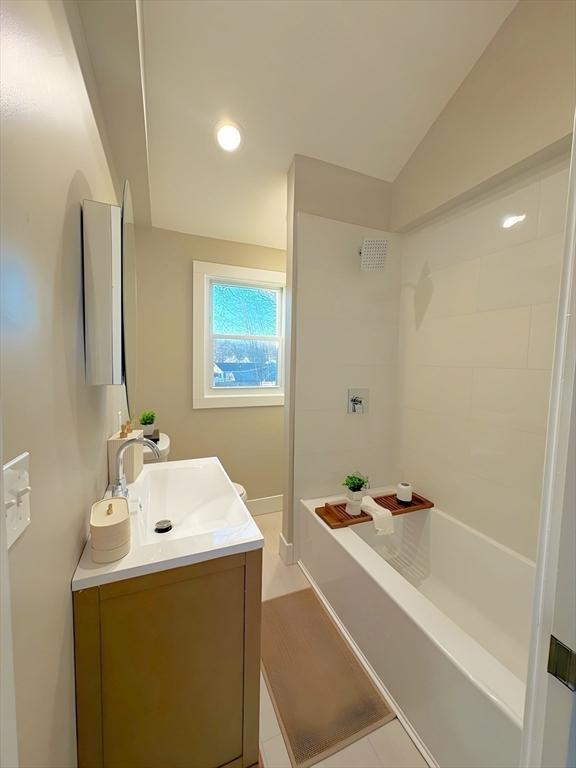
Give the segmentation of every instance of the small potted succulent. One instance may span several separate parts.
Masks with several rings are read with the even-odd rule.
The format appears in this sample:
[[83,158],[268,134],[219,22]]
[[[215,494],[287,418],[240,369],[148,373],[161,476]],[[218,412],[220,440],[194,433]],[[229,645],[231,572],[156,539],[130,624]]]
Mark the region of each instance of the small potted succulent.
[[149,436],[153,434],[155,430],[155,411],[151,410],[147,410],[142,412],[140,416],[140,424],[143,428],[144,434],[145,436]]
[[342,484],[347,488],[346,494],[348,501],[346,507],[346,512],[351,515],[357,515],[361,514],[361,501],[364,495],[364,490],[369,487],[369,478],[356,472],[347,476]]

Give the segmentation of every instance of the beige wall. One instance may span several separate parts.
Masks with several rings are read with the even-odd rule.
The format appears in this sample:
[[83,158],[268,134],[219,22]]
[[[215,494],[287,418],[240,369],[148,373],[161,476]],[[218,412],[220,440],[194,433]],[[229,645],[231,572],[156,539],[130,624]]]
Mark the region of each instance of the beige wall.
[[142,77],[143,62],[140,47],[138,20],[138,4],[135,0],[120,2],[102,2],[98,0],[67,0],[66,10],[72,34],[97,123],[112,170],[116,188],[121,196],[123,181],[129,178],[135,222],[150,225],[150,200],[144,83]]
[[136,227],[138,273],[138,310],[139,318],[138,379],[135,406],[136,416],[144,409],[155,409],[159,428],[171,436],[171,460],[215,455],[219,457],[231,478],[245,486],[250,499],[282,494],[283,480],[283,407],[192,409],[192,289],[193,261],[197,260],[285,271],[285,252],[269,248],[194,236],[151,227]]
[[390,228],[397,231],[429,216],[435,210],[536,154],[560,142],[564,152],[568,143],[561,141],[571,133],[576,97],[576,3],[571,0],[521,0],[501,28],[393,183]]
[[[400,343],[401,356],[400,419],[401,473],[441,509],[527,557],[535,559],[555,320],[563,245],[563,233],[568,182],[567,160],[535,172],[403,237]],[[525,221],[508,230],[501,227],[504,215],[526,213]]]
[[375,229],[387,229],[389,220],[390,193],[392,186],[389,182],[313,158],[295,154],[292,169],[294,184],[294,210]]
[[2,75],[2,413],[5,462],[24,450],[31,451],[32,523],[10,550],[20,764],[26,767],[64,768],[75,765],[75,716],[73,682],[73,643],[70,581],[85,539],[89,505],[102,494],[107,482],[105,442],[123,395],[122,388],[87,387],[84,382],[80,208],[83,197],[113,201],[113,187],[60,2],[3,2],[1,23]]

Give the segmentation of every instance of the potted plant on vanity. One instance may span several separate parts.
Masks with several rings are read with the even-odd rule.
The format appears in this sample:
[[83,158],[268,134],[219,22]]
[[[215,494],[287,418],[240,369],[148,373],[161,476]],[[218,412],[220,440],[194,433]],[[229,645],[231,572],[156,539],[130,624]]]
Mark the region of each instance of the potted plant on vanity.
[[148,437],[154,434],[155,428],[155,411],[151,410],[147,410],[142,412],[140,416],[140,425],[142,426],[144,435]]
[[357,515],[361,514],[361,502],[364,495],[364,490],[369,487],[369,478],[356,472],[347,476],[342,484],[347,488],[346,494],[348,501],[346,507],[346,512],[351,515]]

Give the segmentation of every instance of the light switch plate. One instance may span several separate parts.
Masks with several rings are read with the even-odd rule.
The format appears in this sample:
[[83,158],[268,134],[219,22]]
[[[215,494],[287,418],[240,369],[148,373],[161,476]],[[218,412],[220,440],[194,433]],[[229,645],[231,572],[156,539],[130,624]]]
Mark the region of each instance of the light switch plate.
[[355,415],[364,415],[368,413],[369,399],[369,390],[366,388],[352,388],[348,390],[348,406],[347,413]]
[[30,523],[30,500],[31,492],[29,468],[30,453],[25,452],[3,466],[4,490],[4,505],[7,534],[8,549],[17,540]]

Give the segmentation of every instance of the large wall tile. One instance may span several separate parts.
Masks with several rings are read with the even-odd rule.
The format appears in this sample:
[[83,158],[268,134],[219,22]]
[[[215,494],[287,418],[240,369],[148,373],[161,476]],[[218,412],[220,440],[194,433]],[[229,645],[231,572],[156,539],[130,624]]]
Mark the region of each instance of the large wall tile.
[[391,443],[383,446],[379,453],[372,450],[360,455],[356,450],[349,450],[346,445],[334,446],[334,450],[311,454],[300,451],[295,454],[294,468],[295,476],[295,491],[297,499],[335,495],[342,493],[343,498],[346,492],[341,483],[348,473],[358,471],[368,475],[373,487],[396,483],[399,477],[395,462],[394,449]]
[[[398,441],[401,473],[443,510],[530,559],[535,558],[556,311],[563,246],[563,230],[568,178],[565,160],[476,200],[407,235],[403,240],[400,313]],[[525,220],[509,229],[501,227],[505,216],[526,213]]]
[[[533,239],[537,233],[540,190],[540,182],[536,179],[516,183],[503,192],[493,192],[483,199],[461,207],[444,218],[423,227],[408,236],[402,244],[403,259],[402,278],[403,284],[415,283],[425,263],[434,271]],[[502,229],[502,223],[505,217],[514,214],[526,214],[526,220],[512,228]]]
[[[509,482],[493,475],[489,478],[475,475],[471,471],[474,459],[473,451],[478,451],[478,443],[471,434],[469,425],[465,422],[452,422],[448,430],[447,440],[438,439],[442,425],[439,421],[434,428],[416,415],[403,413],[404,429],[402,436],[402,458],[401,469],[402,477],[411,481],[420,493],[433,500],[439,508],[481,532],[531,559],[535,558],[535,545],[538,527],[540,492],[534,488],[535,483]],[[540,474],[535,478],[539,483]],[[461,456],[455,455],[459,449]]]
[[418,335],[417,345],[422,363],[426,365],[459,366],[525,367],[527,358],[530,312],[529,308],[512,309],[486,312],[469,315],[432,319],[425,324]]
[[[343,475],[355,469],[369,473],[375,485],[407,478],[443,510],[525,556],[535,558],[555,318],[562,252],[562,234],[567,182],[566,164],[559,163],[471,202],[393,242],[392,254],[384,273],[360,274],[356,251],[363,236],[378,236],[358,227],[309,216],[298,217],[299,281],[295,470],[297,495],[308,496],[338,492]],[[345,412],[347,389],[354,386],[370,388],[370,414],[366,417],[348,417]],[[505,216],[526,213],[526,220],[507,230],[501,227]]]
[[406,286],[402,288],[400,296],[399,317],[398,356],[400,370],[407,365],[416,365],[421,362],[418,353],[418,336],[419,326],[417,326],[414,293],[413,289]]
[[423,319],[427,318],[468,314],[475,312],[477,308],[477,295],[480,263],[478,258],[468,261],[464,261],[428,274],[423,273],[419,282],[416,287],[415,299],[416,311]]
[[327,376],[323,363],[315,367],[310,366],[301,371],[298,377],[295,393],[295,408],[299,413],[303,411],[327,409],[340,410],[347,408],[348,388],[365,388],[369,390],[370,410],[384,399],[388,403],[395,402],[397,394],[397,365],[356,365],[343,362],[331,367]]
[[403,473],[416,483],[421,474],[430,482],[431,477],[438,482],[444,483],[451,482],[449,478],[468,472],[470,464],[470,437],[467,419],[448,416],[443,414],[403,409],[401,415],[402,426],[401,459],[400,465]]
[[430,366],[411,366],[405,369],[401,397],[405,408],[449,415],[467,416],[470,409],[473,368],[455,367],[457,368]]
[[299,307],[306,307],[305,316],[312,307],[316,316],[325,316],[340,320],[347,318],[358,320],[370,312],[376,319],[385,315],[390,304],[397,305],[397,292],[394,288],[395,275],[387,272],[377,273],[360,272],[359,266],[355,273],[348,275],[341,272],[318,269],[309,269],[299,277]]
[[559,283],[563,243],[563,235],[557,234],[542,239],[534,240],[482,257],[478,291],[478,309],[485,310],[528,305],[556,301]]
[[531,488],[523,485],[512,485],[495,481],[488,482],[484,479],[471,475],[465,478],[461,486],[461,494],[459,498],[452,497],[447,503],[458,502],[457,512],[449,512],[477,530],[531,560],[535,559],[540,507],[540,495]]
[[302,450],[311,455],[339,450],[346,451],[355,451],[359,455],[363,455],[368,451],[380,449],[386,440],[386,436],[382,429],[382,424],[386,418],[385,409],[372,406],[371,411],[372,419],[365,415],[354,415],[346,413],[346,409],[332,410],[316,410],[303,413],[299,423],[298,433],[295,437],[295,446],[298,451]]
[[[299,214],[296,236],[297,270],[297,327],[294,402],[294,493],[296,499],[338,493],[345,475],[356,470],[367,473],[375,485],[397,482],[396,456],[397,412],[400,262],[399,238],[385,233],[306,214]],[[391,244],[383,272],[361,272],[358,250],[364,238],[389,239]],[[348,388],[369,388],[369,408],[367,414],[354,416],[347,414]]]
[[569,170],[568,161],[563,161],[561,166],[544,175],[540,183],[540,208],[538,226],[538,236],[542,237],[552,234],[563,233],[565,228]]
[[501,484],[516,487],[520,485],[531,490],[535,495],[539,496],[543,468],[545,435],[518,431],[514,429],[488,423],[473,416],[468,425],[470,448],[470,474],[483,478],[490,482],[497,482]]
[[552,364],[557,308],[556,304],[549,303],[531,307],[530,340],[529,344],[528,367],[531,368],[550,370]]
[[[309,366],[319,374],[326,377],[341,363],[359,365],[385,365],[395,359],[398,331],[397,322],[392,323],[381,317],[380,321],[365,322],[363,327],[351,322],[343,315],[338,323],[332,318],[317,316],[311,311],[308,322],[299,335],[297,365],[305,370]],[[394,350],[394,357],[390,358]]]
[[474,370],[472,380],[471,414],[476,418],[492,424],[540,434],[545,434],[547,420],[550,380],[550,372],[541,370],[483,368]]
[[320,269],[355,276],[360,272],[360,257],[358,251],[364,238],[388,240],[388,254],[386,270],[399,269],[399,258],[400,240],[398,235],[321,217],[299,212],[297,216],[296,236],[298,241],[298,278],[305,276],[308,269]]

